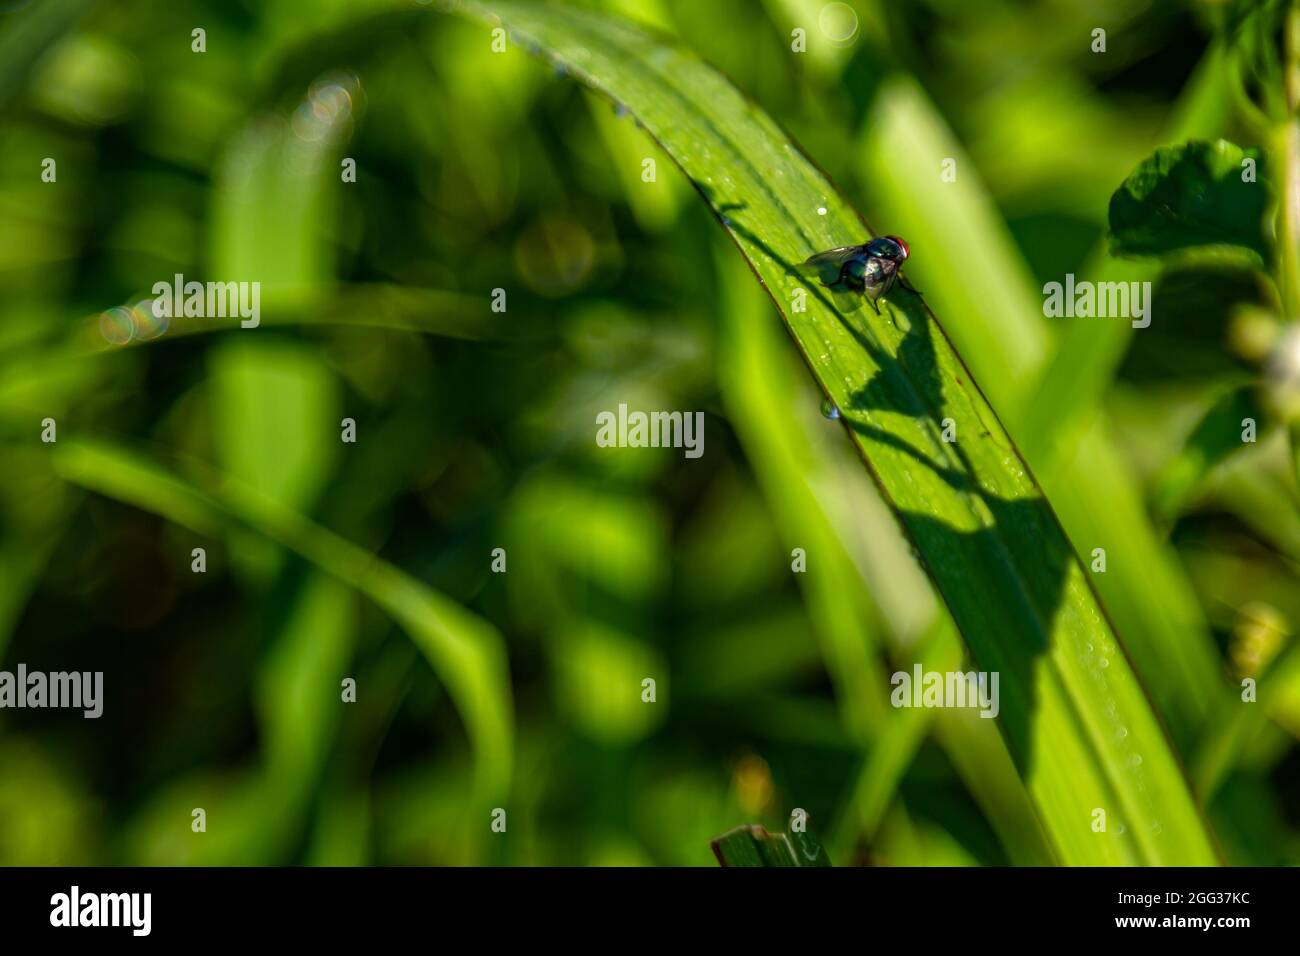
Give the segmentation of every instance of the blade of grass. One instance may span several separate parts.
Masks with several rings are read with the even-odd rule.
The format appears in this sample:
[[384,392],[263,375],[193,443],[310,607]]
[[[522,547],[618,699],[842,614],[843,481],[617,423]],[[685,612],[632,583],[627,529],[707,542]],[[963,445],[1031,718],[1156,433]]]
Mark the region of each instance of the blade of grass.
[[1262,675],[1257,676],[1257,703],[1244,704],[1240,698],[1225,706],[1199,751],[1193,769],[1195,784],[1201,799],[1210,802],[1227,777],[1248,750],[1247,743],[1257,737],[1270,718],[1274,717],[1277,701],[1300,680],[1300,642],[1292,642]]
[[[862,457],[914,541],[980,667],[1001,673],[1002,731],[1063,859],[1118,863],[1214,864],[1216,856],[1185,778],[1064,534],[1024,463],[937,322],[914,295],[898,294],[881,321],[868,321],[869,312],[844,314],[802,276],[796,266],[814,251],[861,240],[866,230],[860,217],[766,115],[699,59],[613,20],[564,8],[498,2],[450,4],[493,25],[503,21],[518,43],[543,52],[562,70],[627,107],[695,183],[776,303],[824,392],[835,402]],[[1094,809],[1105,809],[1113,825],[1104,833],[1093,832]],[[944,441],[945,421],[956,427],[957,442]],[[802,290],[806,311],[794,311]]]
[[[355,595],[351,589],[321,572],[312,572],[299,590],[258,675],[256,703],[263,746],[260,765],[226,773],[203,771],[172,780],[139,809],[122,831],[128,859],[143,865],[278,865],[288,861],[312,820],[312,791],[334,742],[341,715],[337,689],[356,634]],[[224,820],[217,840],[175,826],[195,805]]]
[[143,458],[115,446],[84,440],[66,439],[53,446],[53,467],[63,479],[164,517],[199,534],[215,536],[232,525],[249,529],[296,553],[367,596],[394,619],[421,650],[445,684],[462,717],[476,755],[474,812],[504,798],[510,786],[512,757],[512,706],[504,643],[498,632],[487,622],[406,573],[266,497],[223,476],[205,476],[200,489]]
[[[814,412],[800,416],[800,394],[814,390],[798,380],[777,327],[760,319],[766,312],[762,294],[742,264],[719,255],[718,271],[722,279],[718,378],[725,405],[789,547],[803,547],[813,563],[799,578],[822,639],[826,661],[840,694],[878,694],[885,674],[874,659],[850,667],[867,651],[885,653],[905,672],[920,658],[926,670],[949,670],[961,663],[961,642],[947,614],[943,613],[919,567],[909,574],[910,556],[882,506],[866,507],[873,490],[847,481],[828,438],[838,431]],[[1038,866],[1054,860],[1001,738],[990,720],[969,718],[959,710],[903,709],[878,713],[883,701],[865,715],[866,747],[854,791],[840,824],[826,831],[837,859],[847,859],[859,834],[872,838],[926,734],[934,730],[1015,863]],[[934,623],[918,635],[921,625],[875,608],[873,597],[893,593]],[[848,726],[854,711],[844,706]],[[826,438],[814,433],[819,423]]]
[[[311,514],[319,495],[334,473],[339,445],[330,432],[314,427],[312,423],[338,421],[339,383],[331,371],[309,350],[298,343],[230,336],[208,352],[210,403],[222,412],[214,417],[214,436],[218,463],[223,473],[296,513]],[[281,551],[268,541],[237,536],[229,542],[232,560],[245,574],[269,577],[280,567]]]
[[[415,332],[471,341],[530,342],[553,333],[546,316],[536,314],[521,322],[513,300],[510,315],[491,312],[489,294],[474,295],[438,289],[415,288],[378,283],[341,284],[334,292],[297,303],[271,305],[262,310],[261,326],[345,326]],[[160,336],[134,335],[124,344],[132,346],[155,344],[190,335],[237,331],[241,328],[234,319],[219,317],[187,317],[174,320]],[[115,351],[123,346],[104,339],[98,314],[81,320],[71,343],[76,354]]]
[[761,826],[748,825],[735,828],[712,841],[712,850],[722,867],[776,867],[831,866],[830,862],[825,852],[817,842],[805,833],[771,833]]
[[[549,316],[514,304],[509,315],[489,311],[489,296],[375,283],[342,285],[331,294],[299,303],[272,305],[262,311],[260,326],[274,327],[382,329],[525,347],[554,336],[555,321]],[[149,319],[118,314],[117,321],[134,323],[132,328],[117,327],[128,338],[121,343],[105,338],[100,313],[81,318],[63,340],[52,344],[43,341],[7,348],[0,357],[0,415],[16,414],[28,419],[32,413],[67,394],[92,391],[103,372],[88,360],[195,335],[241,331],[237,320],[219,317],[186,317],[172,322],[161,334]]]
[[[1215,651],[1194,593],[1146,515],[1138,483],[1109,440],[1103,422],[1086,418],[1069,433],[1045,407],[1049,399],[1042,392],[1026,392],[1051,354],[1051,339],[1027,270],[995,208],[988,203],[977,172],[922,91],[911,81],[893,80],[881,89],[869,125],[862,131],[862,177],[877,187],[868,201],[878,214],[905,229],[918,252],[910,268],[919,287],[933,293],[966,363],[985,386],[991,403],[1012,423],[1009,429],[1041,484],[1078,554],[1090,555],[1096,547],[1105,549],[1108,571],[1093,578],[1094,585],[1178,743],[1188,746],[1205,717],[1218,682]],[[942,162],[954,157],[959,174],[955,182],[938,183]],[[1086,320],[1103,337],[1102,326],[1129,326],[1126,322]],[[1014,412],[1026,404],[1037,412],[1027,418]]]
[[1233,381],[1221,386],[1201,418],[1174,457],[1164,464],[1152,483],[1152,508],[1163,523],[1171,525],[1206,474],[1226,458],[1243,447],[1240,437],[1240,422],[1247,417],[1260,422],[1266,421],[1267,408],[1259,401],[1252,383],[1240,384]]
[[356,598],[352,590],[331,577],[318,572],[307,576],[259,674],[257,701],[264,745],[264,761],[269,785],[295,794],[300,801],[307,801],[332,744],[340,717],[339,700],[341,683],[353,651],[357,629]]

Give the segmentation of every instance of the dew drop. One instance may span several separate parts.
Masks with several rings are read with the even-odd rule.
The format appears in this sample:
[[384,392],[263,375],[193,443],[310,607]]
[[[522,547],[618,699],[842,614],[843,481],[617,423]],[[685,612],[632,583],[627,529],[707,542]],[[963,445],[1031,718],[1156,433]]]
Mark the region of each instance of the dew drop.
[[829,399],[824,399],[821,405],[821,413],[823,417],[829,420],[837,420],[841,418],[841,413],[837,406]]
[[845,2],[830,2],[821,9],[818,20],[822,33],[837,46],[843,46],[852,43],[859,31],[859,20],[856,11]]
[[827,208],[823,206],[817,208],[817,214],[824,217],[827,213]]

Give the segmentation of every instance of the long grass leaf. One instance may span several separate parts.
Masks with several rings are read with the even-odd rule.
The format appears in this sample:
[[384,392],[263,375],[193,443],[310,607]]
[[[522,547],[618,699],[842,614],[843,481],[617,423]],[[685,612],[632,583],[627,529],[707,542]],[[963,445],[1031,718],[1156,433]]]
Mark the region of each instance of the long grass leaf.
[[504,642],[494,626],[397,568],[270,499],[225,477],[214,476],[199,489],[136,454],[97,441],[60,440],[53,454],[54,469],[64,479],[164,517],[199,534],[214,536],[234,524],[252,531],[296,553],[367,596],[394,619],[419,647],[446,685],[462,717],[476,754],[475,811],[505,796],[510,785],[513,745],[513,716]]

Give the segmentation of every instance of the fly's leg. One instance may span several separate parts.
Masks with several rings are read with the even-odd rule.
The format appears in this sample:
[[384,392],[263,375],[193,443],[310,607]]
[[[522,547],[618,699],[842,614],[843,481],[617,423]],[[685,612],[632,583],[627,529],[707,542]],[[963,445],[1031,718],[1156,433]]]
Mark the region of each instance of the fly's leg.
[[835,306],[842,312],[847,313],[859,310],[865,297],[863,283],[842,267],[834,282],[826,285],[831,291]]

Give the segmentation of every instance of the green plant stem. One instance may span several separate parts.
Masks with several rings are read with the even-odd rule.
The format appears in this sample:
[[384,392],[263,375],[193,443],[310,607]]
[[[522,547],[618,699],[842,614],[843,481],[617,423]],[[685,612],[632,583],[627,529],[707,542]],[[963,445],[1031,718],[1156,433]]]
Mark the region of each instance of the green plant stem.
[[[1294,323],[1300,320],[1300,117],[1300,0],[1291,0],[1284,25],[1285,64],[1283,81],[1286,97],[1286,114],[1275,135],[1274,153],[1281,165],[1278,228],[1278,249],[1275,264],[1278,273],[1275,277],[1282,298],[1284,323]],[[1293,470],[1296,477],[1300,482],[1300,421],[1291,413],[1291,420],[1286,422]]]
[[1280,158],[1279,239],[1276,263],[1278,284],[1282,296],[1286,322],[1293,322],[1300,317],[1300,125],[1297,121],[1297,111],[1300,107],[1300,0],[1293,0],[1288,11],[1285,26],[1285,61],[1284,80],[1287,108],[1285,117],[1275,133],[1274,155]]

